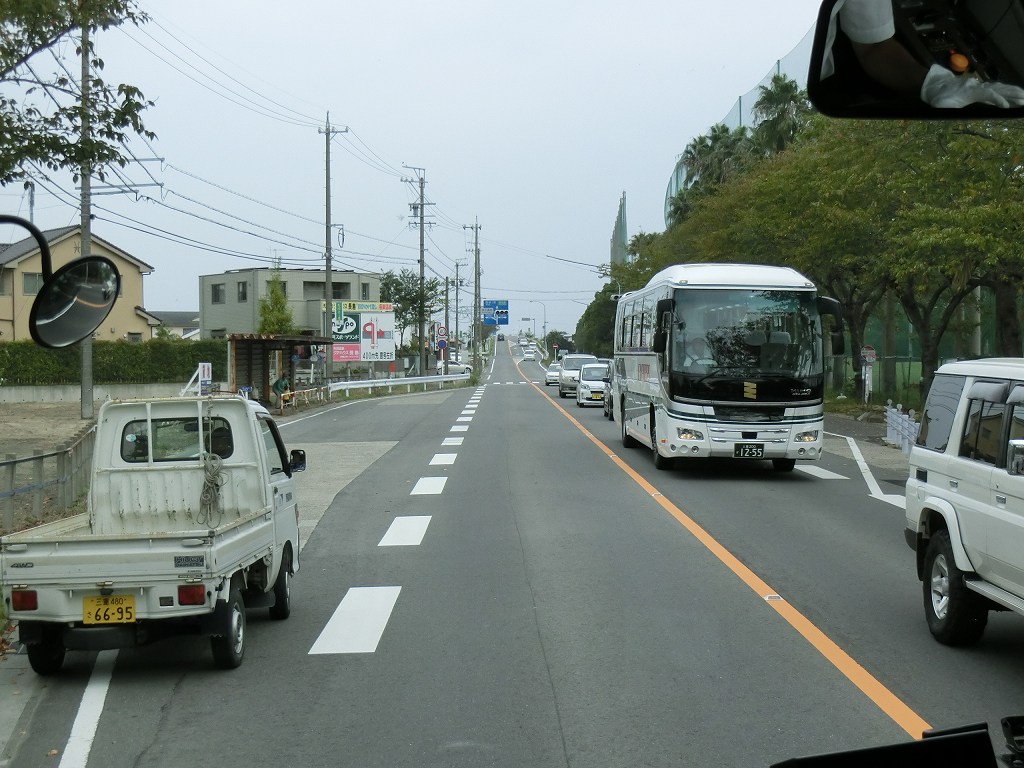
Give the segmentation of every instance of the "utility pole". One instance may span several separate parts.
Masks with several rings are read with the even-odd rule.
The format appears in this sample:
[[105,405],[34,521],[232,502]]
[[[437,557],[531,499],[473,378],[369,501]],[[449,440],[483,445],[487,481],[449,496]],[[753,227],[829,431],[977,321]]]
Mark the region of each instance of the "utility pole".
[[402,179],[408,182],[417,181],[419,188],[419,202],[412,204],[414,215],[418,217],[419,237],[419,290],[418,315],[419,371],[421,376],[426,375],[427,364],[426,359],[427,354],[426,343],[426,327],[425,264],[425,205],[425,169],[404,165],[404,167],[417,172],[417,179]]
[[[89,20],[85,19],[82,24],[81,43],[81,146],[88,146],[91,140],[90,89],[90,57]],[[80,168],[81,182],[80,215],[81,243],[80,259],[90,258],[91,248],[91,162],[84,158]],[[93,371],[93,350],[92,343],[93,335],[89,334],[81,341],[81,418],[91,420],[94,416]]]
[[324,129],[318,129],[318,133],[325,134],[326,161],[325,250],[325,277],[324,298],[325,304],[322,319],[322,333],[325,338],[330,340],[325,346],[326,351],[324,363],[324,384],[329,385],[333,370],[333,328],[334,308],[332,262],[331,180],[331,156],[330,151],[332,135],[348,132],[348,128],[331,128],[328,111]]
[[476,217],[473,226],[464,226],[464,229],[472,229],[474,233],[474,272],[475,278],[474,297],[473,344],[475,359],[474,366],[480,366],[477,370],[482,371],[483,360],[482,349],[482,337],[481,318],[482,314],[481,291],[481,279],[479,237],[480,226]]
[[460,329],[460,322],[459,307],[460,293],[462,282],[459,276],[459,270],[463,262],[455,262],[456,269],[455,290],[455,339],[457,344],[461,344]]
[[[446,331],[449,327],[449,286],[450,280],[447,276],[445,279],[445,295],[444,304],[445,308],[444,325]],[[444,364],[443,373],[448,376],[449,370],[449,363],[451,347],[451,336],[449,332],[447,339],[444,357]]]

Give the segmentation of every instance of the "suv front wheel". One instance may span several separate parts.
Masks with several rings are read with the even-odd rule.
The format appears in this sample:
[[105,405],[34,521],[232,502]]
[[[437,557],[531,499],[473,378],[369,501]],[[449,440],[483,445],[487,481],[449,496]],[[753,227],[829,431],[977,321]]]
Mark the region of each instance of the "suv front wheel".
[[987,605],[985,599],[968,588],[964,582],[964,573],[956,566],[948,531],[940,530],[931,537],[926,552],[924,565],[923,596],[927,623],[932,634],[941,643],[953,646],[965,646],[977,643],[983,635],[987,621]]

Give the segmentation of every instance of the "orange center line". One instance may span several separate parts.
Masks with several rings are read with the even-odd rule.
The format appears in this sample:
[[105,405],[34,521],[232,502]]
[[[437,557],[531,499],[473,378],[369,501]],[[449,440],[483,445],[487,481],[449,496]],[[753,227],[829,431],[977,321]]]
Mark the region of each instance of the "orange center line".
[[924,731],[932,728],[929,724],[803,615],[705,530],[588,430],[577,419],[520,371],[529,384],[555,407],[587,438],[709,551],[779,615],[844,676],[891,719],[913,738],[920,739]]

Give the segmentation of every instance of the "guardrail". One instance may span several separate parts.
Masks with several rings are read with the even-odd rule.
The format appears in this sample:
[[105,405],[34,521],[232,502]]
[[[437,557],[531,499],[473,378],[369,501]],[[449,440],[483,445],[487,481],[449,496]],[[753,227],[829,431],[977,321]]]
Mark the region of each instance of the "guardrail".
[[390,394],[397,388],[405,388],[407,392],[411,392],[416,387],[426,391],[433,387],[443,389],[446,383],[461,383],[469,380],[470,374],[459,374],[439,375],[417,377],[410,377],[370,380],[338,382],[332,382],[328,387],[331,394],[337,391],[344,391],[347,398],[353,390],[367,389],[371,391],[378,389],[386,389]]
[[900,447],[904,454],[909,454],[912,446],[916,441],[921,425],[915,420],[915,411],[911,409],[904,413],[902,404],[893,405],[892,400],[888,400],[885,408],[886,430],[886,442]]
[[[50,452],[35,451],[32,456],[24,457],[8,454],[0,463],[0,501],[2,505],[2,530],[8,532],[14,529],[16,508],[20,519],[28,518],[30,522],[41,522],[44,515],[44,499],[48,490],[53,489],[51,504],[55,503],[62,512],[69,510],[89,485],[96,430],[94,425],[75,441]],[[30,500],[24,499],[30,495]]]

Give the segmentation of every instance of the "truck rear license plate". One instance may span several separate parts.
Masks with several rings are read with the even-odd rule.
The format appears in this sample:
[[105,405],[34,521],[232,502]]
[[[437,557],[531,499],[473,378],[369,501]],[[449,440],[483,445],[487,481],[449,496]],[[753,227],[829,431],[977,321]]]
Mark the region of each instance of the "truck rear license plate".
[[738,458],[759,459],[764,457],[764,445],[759,443],[737,443],[734,447],[734,457]]
[[83,597],[83,624],[110,624],[133,623],[136,619],[134,596],[130,595],[112,595],[106,596]]

